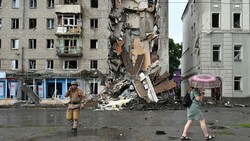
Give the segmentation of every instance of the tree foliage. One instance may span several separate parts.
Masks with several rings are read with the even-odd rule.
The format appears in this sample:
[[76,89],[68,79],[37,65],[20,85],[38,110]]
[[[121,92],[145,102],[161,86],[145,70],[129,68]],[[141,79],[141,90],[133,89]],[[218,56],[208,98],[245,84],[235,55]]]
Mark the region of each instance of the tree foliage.
[[182,45],[181,45],[178,43],[174,43],[174,40],[170,38],[169,41],[169,68],[170,78],[172,78],[174,71],[179,68],[180,64],[180,60],[182,52]]

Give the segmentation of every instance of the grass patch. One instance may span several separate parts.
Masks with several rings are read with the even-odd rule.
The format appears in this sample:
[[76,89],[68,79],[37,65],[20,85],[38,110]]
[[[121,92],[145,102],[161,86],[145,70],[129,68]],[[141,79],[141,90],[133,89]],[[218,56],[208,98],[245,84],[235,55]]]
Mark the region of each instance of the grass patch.
[[224,130],[224,131],[217,132],[217,134],[222,135],[235,135],[235,133],[233,133],[233,132],[228,130]]
[[240,123],[239,126],[245,128],[250,128],[250,122],[245,122],[247,123]]

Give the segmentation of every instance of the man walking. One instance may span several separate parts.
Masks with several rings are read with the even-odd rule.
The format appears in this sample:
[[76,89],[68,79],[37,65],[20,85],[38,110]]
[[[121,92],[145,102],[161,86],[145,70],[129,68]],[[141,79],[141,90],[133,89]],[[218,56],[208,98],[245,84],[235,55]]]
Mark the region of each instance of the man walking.
[[77,132],[78,121],[79,119],[80,114],[80,110],[83,106],[83,104],[85,97],[85,93],[83,93],[83,91],[78,88],[78,83],[77,81],[73,81],[72,80],[71,85],[65,95],[65,97],[69,97],[69,104],[66,113],[66,118],[72,125],[72,132]]

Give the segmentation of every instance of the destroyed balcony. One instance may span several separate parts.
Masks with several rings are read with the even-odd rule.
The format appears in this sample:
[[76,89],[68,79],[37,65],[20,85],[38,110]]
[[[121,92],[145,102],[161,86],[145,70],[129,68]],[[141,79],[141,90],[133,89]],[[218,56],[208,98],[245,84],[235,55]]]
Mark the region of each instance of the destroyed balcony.
[[65,46],[60,46],[62,47],[57,47],[57,56],[62,57],[81,57],[83,56],[82,51],[82,47],[74,46],[67,47]]
[[81,27],[77,25],[73,26],[74,25],[66,26],[58,25],[57,28],[56,35],[80,35],[82,31]]

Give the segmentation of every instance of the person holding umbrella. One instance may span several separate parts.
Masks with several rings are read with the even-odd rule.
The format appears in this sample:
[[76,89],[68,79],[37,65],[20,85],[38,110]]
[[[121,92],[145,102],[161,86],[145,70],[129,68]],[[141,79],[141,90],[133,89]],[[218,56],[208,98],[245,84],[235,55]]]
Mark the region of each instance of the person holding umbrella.
[[203,115],[200,108],[201,108],[201,101],[202,101],[205,94],[204,91],[201,91],[197,88],[192,87],[194,86],[189,86],[188,89],[188,91],[192,100],[192,102],[191,106],[187,108],[187,121],[184,127],[183,134],[182,132],[181,140],[191,140],[191,138],[187,136],[188,131],[194,120],[199,120],[200,126],[204,135],[205,139],[206,140],[210,140],[216,137],[214,135],[210,135],[208,132],[204,116]]

